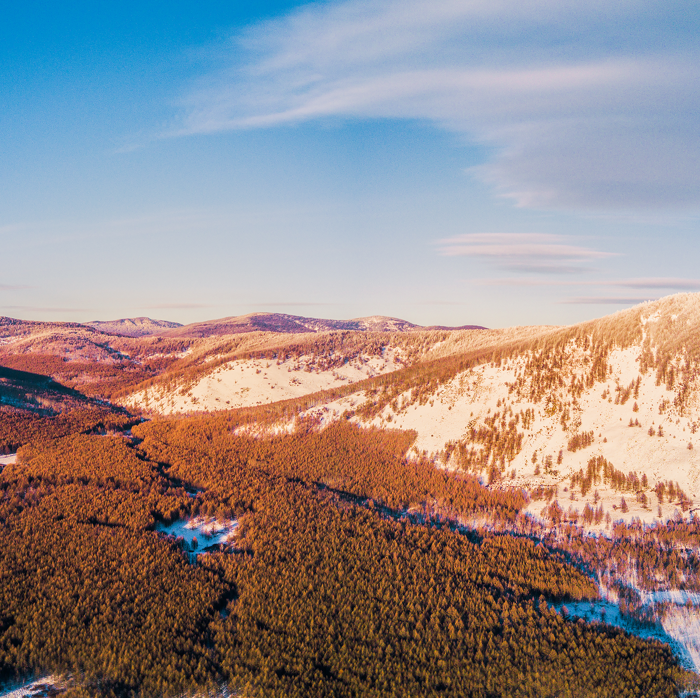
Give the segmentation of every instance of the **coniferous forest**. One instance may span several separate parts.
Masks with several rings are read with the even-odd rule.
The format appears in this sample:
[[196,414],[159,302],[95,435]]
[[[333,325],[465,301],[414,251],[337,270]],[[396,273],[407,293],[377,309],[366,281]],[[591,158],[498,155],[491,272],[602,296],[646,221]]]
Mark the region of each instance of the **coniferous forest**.
[[392,0],[0,1],[0,679],[0,698],[700,698],[700,199],[700,0]]
[[[223,688],[245,696],[638,696],[675,696],[688,679],[667,645],[638,638],[604,624],[588,624],[555,611],[553,603],[597,598],[598,591],[586,565],[594,553],[573,536],[570,547],[511,533],[526,496],[522,492],[484,488],[471,474],[454,475],[405,457],[415,435],[404,432],[361,428],[343,420],[321,431],[313,422],[299,422],[294,432],[263,436],[252,434],[232,413],[139,422],[125,413],[87,406],[49,417],[3,408],[0,435],[5,445],[18,449],[17,462],[6,465],[0,477],[0,669],[5,680],[54,672],[67,676],[68,696],[173,696]],[[195,554],[184,541],[158,532],[158,527],[197,515],[239,522],[234,540]],[[493,526],[459,526],[466,519],[490,521]]]

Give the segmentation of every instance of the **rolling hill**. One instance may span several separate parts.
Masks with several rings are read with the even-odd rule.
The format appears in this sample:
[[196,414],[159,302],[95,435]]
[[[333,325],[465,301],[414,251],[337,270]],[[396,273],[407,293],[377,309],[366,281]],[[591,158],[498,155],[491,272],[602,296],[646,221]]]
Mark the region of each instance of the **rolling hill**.
[[[344,343],[320,347],[319,337],[292,345],[271,345],[264,351],[219,359],[187,380],[158,382],[129,396],[124,402],[167,414],[237,408],[258,409],[260,418],[275,421],[273,429],[290,429],[294,419],[305,417],[325,426],[342,418],[367,426],[415,431],[414,456],[425,455],[446,468],[471,471],[496,486],[515,486],[542,493],[544,500],[533,500],[530,508],[538,513],[555,498],[574,514],[601,507],[614,518],[651,520],[687,512],[700,495],[700,397],[698,381],[700,294],[682,294],[651,302],[596,320],[569,327],[514,328],[510,330],[420,331],[385,336],[372,346],[368,341],[374,335],[344,334]],[[593,481],[582,488],[571,483]],[[674,496],[657,496],[662,489]]]
[[431,327],[425,328],[397,318],[381,316],[373,316],[353,319],[345,321],[313,318],[275,313],[252,313],[240,316],[230,317],[187,325],[160,333],[165,336],[174,337],[194,337],[199,338],[238,334],[258,331],[291,334],[318,333],[333,331],[376,332],[405,332],[416,330],[445,329],[486,329],[482,327],[469,325],[457,328],[439,327]]
[[[700,469],[695,439],[700,423],[698,388],[700,296],[682,294],[572,327],[518,327],[498,330],[422,328],[374,317],[351,329],[291,316],[265,316],[266,330],[251,321],[206,323],[133,338],[81,324],[0,321],[0,519],[5,546],[0,560],[6,611],[0,640],[5,672],[53,671],[77,695],[175,695],[252,689],[256,695],[515,695],[678,696],[699,685],[700,649],[698,634],[700,520],[694,517]],[[230,541],[216,542],[202,528],[217,525],[232,530]],[[198,527],[190,541],[168,533]]]
[[131,337],[137,337],[148,336],[161,333],[167,330],[183,326],[179,323],[161,320],[156,320],[146,317],[138,317],[136,318],[128,318],[111,321],[92,321],[85,324],[107,334],[112,334]]
[[689,512],[700,495],[700,395],[698,382],[700,294],[679,294],[571,327],[535,326],[500,330],[423,328],[391,318],[373,317],[344,322],[275,314],[254,314],[162,330],[161,334],[139,337],[116,336],[78,324],[0,322],[0,365],[50,376],[67,387],[153,415],[242,410],[259,429],[290,430],[300,417],[324,426],[341,419],[367,426],[414,431],[413,457],[427,457],[443,468],[472,472],[495,487],[522,487],[534,494],[530,509],[539,515],[555,498],[572,517],[602,506],[609,516],[649,521]]

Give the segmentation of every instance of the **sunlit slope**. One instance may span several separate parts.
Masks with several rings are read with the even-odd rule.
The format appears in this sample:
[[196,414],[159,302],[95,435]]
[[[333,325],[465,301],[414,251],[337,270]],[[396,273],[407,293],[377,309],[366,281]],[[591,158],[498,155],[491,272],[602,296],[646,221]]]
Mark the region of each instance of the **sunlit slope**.
[[[143,401],[128,398],[149,388],[150,409],[169,411],[174,406],[179,409],[214,409],[233,404],[247,405],[306,394],[322,387],[337,385],[409,364],[429,354],[436,356],[459,350],[473,326],[466,326],[453,333],[449,328],[421,328],[401,319],[378,316],[341,321],[266,313],[255,313],[249,315],[213,320],[180,327],[167,321],[133,318],[111,322],[77,323],[36,322],[0,317],[0,366],[44,375],[90,396],[136,404]],[[213,371],[225,364],[250,359],[297,361],[296,369],[302,372],[286,391],[274,392],[268,382],[239,385],[235,382],[215,395],[206,386],[197,388],[197,384]],[[339,378],[332,375],[333,370],[355,360],[354,370],[349,368]],[[188,394],[194,388],[186,404],[174,397]],[[242,390],[244,400],[232,394]]]
[[[415,430],[418,434],[414,449],[431,455],[446,466],[478,472],[493,483],[552,487],[560,503],[583,511],[586,505],[600,507],[596,491],[613,518],[639,516],[649,521],[658,515],[659,498],[652,488],[664,482],[666,494],[660,498],[663,517],[691,506],[681,496],[700,497],[700,402],[698,376],[700,353],[700,294],[682,294],[639,306],[604,318],[563,329],[554,329],[529,339],[413,367],[376,381],[369,390],[348,394],[305,411],[326,423],[342,416],[370,424]],[[585,497],[576,483],[572,500],[571,476],[583,470]],[[675,483],[669,498],[668,481]],[[636,470],[638,482],[628,475]],[[599,458],[589,469],[591,458]]]
[[297,398],[320,391],[345,389],[351,384],[437,359],[501,346],[504,342],[527,338],[549,332],[552,328],[527,327],[502,330],[415,330],[408,332],[335,331],[312,333],[250,333],[197,340],[188,357],[154,380],[140,386],[122,400],[123,404],[144,409],[152,413],[173,414],[253,406]]
[[73,323],[50,323],[26,321],[0,317],[0,366],[43,375],[92,397],[111,398],[121,391],[128,391],[130,387],[161,374],[188,354],[195,339],[166,339],[158,336],[138,337],[117,336],[90,326]]
[[325,424],[341,417],[357,422],[416,431],[415,452],[425,453],[447,467],[473,471],[492,484],[524,486],[547,497],[530,505],[539,512],[555,498],[565,510],[600,509],[601,503],[613,518],[639,516],[646,520],[672,515],[692,509],[688,499],[700,500],[700,444],[695,441],[700,419],[698,364],[700,353],[700,294],[679,294],[576,326],[516,328],[505,330],[413,330],[380,332],[348,330],[293,332],[252,331],[202,337],[115,337],[78,325],[0,321],[0,365],[50,376],[75,389],[154,414],[175,414],[243,408],[248,422],[273,422],[284,429],[303,414]]

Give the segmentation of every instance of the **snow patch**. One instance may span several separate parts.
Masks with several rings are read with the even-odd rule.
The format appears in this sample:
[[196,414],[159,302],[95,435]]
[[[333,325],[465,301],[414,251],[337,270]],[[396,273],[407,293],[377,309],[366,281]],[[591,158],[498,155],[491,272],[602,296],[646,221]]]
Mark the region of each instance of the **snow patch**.
[[[652,370],[641,375],[639,370],[642,342],[624,349],[612,348],[607,358],[609,368],[606,380],[596,382],[575,399],[567,392],[572,379],[579,380],[589,368],[582,350],[570,346],[568,360],[560,371],[565,387],[556,389],[537,403],[520,396],[512,388],[517,376],[522,374],[529,357],[525,355],[506,360],[500,367],[488,362],[460,373],[436,388],[422,404],[412,399],[411,390],[400,395],[367,423],[353,416],[353,421],[370,426],[416,431],[413,454],[421,453],[448,467],[458,467],[442,455],[450,442],[467,441],[470,429],[484,424],[484,420],[496,412],[508,410],[508,418],[531,409],[535,418],[526,430],[520,421],[517,428],[524,438],[521,450],[507,465],[499,485],[534,489],[540,486],[553,488],[560,507],[582,514],[587,503],[594,508],[602,505],[611,521],[639,519],[647,524],[686,515],[677,504],[664,500],[660,505],[653,489],[657,482],[674,481],[693,500],[700,498],[700,406],[697,396],[689,400],[683,413],[674,404],[675,392],[656,382],[656,372]],[[585,497],[570,488],[570,476],[587,467],[588,460],[600,455],[625,474],[633,471],[648,478],[647,502],[637,501],[634,493],[618,491],[600,484],[592,487]],[[309,410],[306,414],[328,424],[360,406],[366,399],[365,393],[356,393]],[[573,433],[593,432],[593,445],[574,451],[567,450]],[[623,402],[615,398],[639,377],[639,389]],[[561,410],[551,408],[558,403],[567,403],[570,415],[568,423],[562,424]],[[545,502],[532,501],[527,510],[539,517]],[[542,467],[547,456],[555,463],[548,473]],[[631,420],[641,426],[629,426]]]
[[135,406],[165,414],[172,414],[249,407],[303,396],[308,394],[341,386],[400,369],[404,367],[403,351],[387,347],[380,356],[359,356],[331,369],[327,369],[317,366],[312,356],[304,356],[284,361],[261,359],[243,359],[232,361],[218,367],[190,386],[175,388],[153,387],[130,396],[124,403],[128,406]]
[[700,657],[697,646],[700,641],[700,622],[691,627],[679,623],[679,628],[688,628],[685,633],[676,628],[673,622],[641,622],[621,612],[616,604],[608,600],[598,600],[594,601],[572,601],[554,604],[554,608],[562,614],[580,618],[590,623],[604,623],[621,629],[642,639],[657,640],[669,645],[677,656],[682,666],[688,670],[697,672],[700,668]]
[[27,682],[11,685],[0,688],[0,698],[42,698],[51,696],[55,696],[65,691],[62,679],[54,675],[48,675],[35,680],[31,680]]
[[195,539],[197,540],[197,548],[203,551],[212,546],[229,543],[235,538],[238,525],[238,520],[227,519],[222,521],[215,518],[198,516],[190,519],[176,521],[168,525],[161,524],[156,527],[157,531],[166,535],[171,535],[177,538],[183,538],[187,545],[191,548]]

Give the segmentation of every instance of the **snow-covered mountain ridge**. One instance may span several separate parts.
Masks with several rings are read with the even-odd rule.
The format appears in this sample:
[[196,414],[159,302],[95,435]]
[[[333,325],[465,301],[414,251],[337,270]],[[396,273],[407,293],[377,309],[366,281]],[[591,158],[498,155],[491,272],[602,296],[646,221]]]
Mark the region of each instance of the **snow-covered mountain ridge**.
[[[368,426],[415,431],[412,457],[429,457],[442,467],[473,472],[495,487],[525,487],[532,495],[531,511],[549,516],[586,516],[595,527],[610,519],[639,517],[646,521],[689,513],[700,500],[700,294],[679,294],[571,327],[538,326],[503,329],[425,329],[384,317],[364,318],[362,329],[329,328],[324,320],[259,313],[207,323],[168,330],[156,336],[132,338],[101,334],[97,329],[77,324],[0,322],[0,357],[4,366],[55,377],[59,382],[152,415],[184,414],[245,408],[250,429],[291,429],[301,416],[321,426],[342,418]],[[275,320],[276,329],[255,329],[255,323]]]
[[700,370],[700,296],[687,294],[647,304],[590,323],[551,331],[520,346],[504,347],[441,379],[388,380],[380,389],[348,395],[305,412],[324,424],[344,416],[375,426],[414,430],[417,434],[414,449],[447,467],[477,471],[492,484],[521,486],[546,493],[547,500],[534,500],[530,507],[539,512],[554,498],[565,513],[570,508],[583,515],[587,504],[594,513],[602,506],[613,519],[638,517],[647,521],[689,510],[700,495]]
[[[373,354],[359,351],[354,357],[324,364],[307,356],[241,359],[221,365],[183,391],[152,389],[147,401],[141,392],[139,403],[166,412],[222,409],[296,399],[298,414],[324,425],[341,418],[372,426],[416,431],[413,456],[426,455],[443,467],[473,471],[494,486],[526,487],[533,495],[531,510],[541,515],[588,517],[591,525],[605,526],[605,519],[654,519],[687,514],[700,499],[700,294],[680,294],[592,321],[565,328],[539,327],[507,334],[473,332],[468,344],[439,351],[455,339],[450,334],[433,337],[434,345],[411,355],[409,346],[386,345]],[[282,418],[273,428],[292,428],[292,421]],[[315,390],[329,391],[304,397]]]

